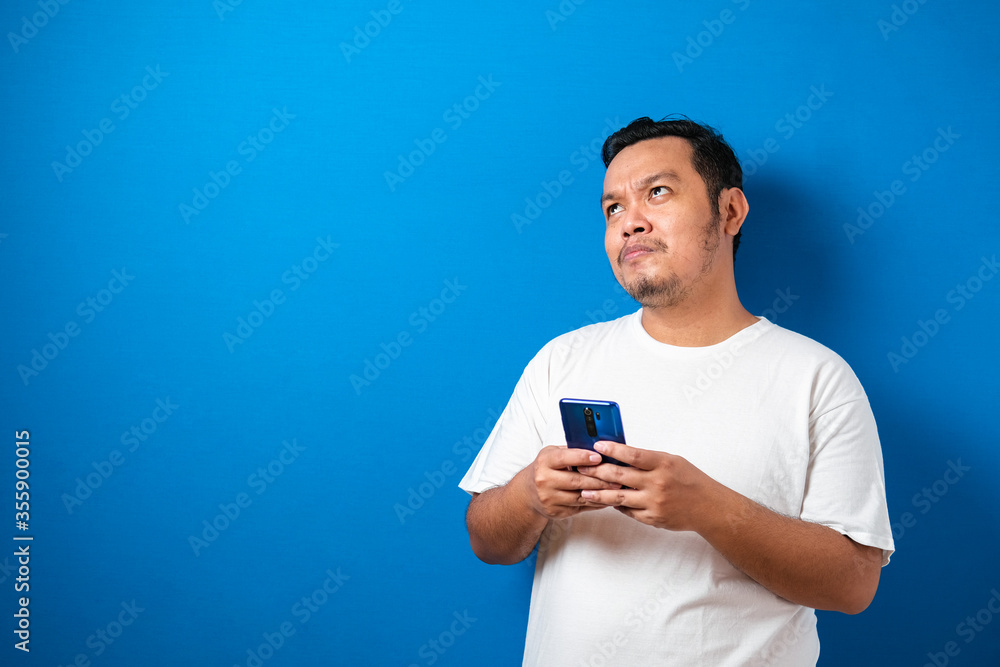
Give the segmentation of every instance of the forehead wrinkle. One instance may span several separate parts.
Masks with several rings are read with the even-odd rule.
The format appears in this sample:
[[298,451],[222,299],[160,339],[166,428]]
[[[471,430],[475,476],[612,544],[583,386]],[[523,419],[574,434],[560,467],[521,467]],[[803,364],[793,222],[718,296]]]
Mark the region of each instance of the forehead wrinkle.
[[[632,188],[636,190],[643,190],[657,181],[665,181],[680,182],[681,179],[677,173],[673,171],[667,170],[645,176],[632,182]],[[614,199],[619,199],[621,195],[616,190],[603,195],[601,199],[602,206],[607,201]]]

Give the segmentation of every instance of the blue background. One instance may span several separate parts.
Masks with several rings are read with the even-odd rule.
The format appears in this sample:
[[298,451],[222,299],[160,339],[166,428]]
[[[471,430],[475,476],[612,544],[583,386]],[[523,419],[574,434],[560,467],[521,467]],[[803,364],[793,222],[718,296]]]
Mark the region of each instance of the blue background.
[[[996,209],[998,9],[990,2],[842,2],[580,3],[371,3],[55,2],[14,0],[0,9],[2,88],[0,260],[3,324],[0,352],[3,448],[0,595],[3,664],[175,665],[399,665],[512,665],[521,660],[532,565],[486,567],[468,549],[460,479],[529,358],[555,334],[635,310],[607,267],[598,199],[605,170],[594,152],[608,132],[639,116],[683,113],[719,127],[745,163],[750,211],[737,261],[737,282],[746,307],[834,348],[852,365],[868,392],[880,427],[896,553],[871,607],[859,617],[820,613],[821,665],[943,664],[1000,665],[1000,618],[983,610],[1000,586],[996,335],[1000,280],[982,280],[1000,248]],[[31,534],[31,654],[14,650],[13,539]],[[14,528],[15,430],[31,430],[31,518],[26,534]],[[958,625],[980,612],[979,632]],[[279,649],[256,654],[268,635]],[[873,216],[858,228],[859,207]]]

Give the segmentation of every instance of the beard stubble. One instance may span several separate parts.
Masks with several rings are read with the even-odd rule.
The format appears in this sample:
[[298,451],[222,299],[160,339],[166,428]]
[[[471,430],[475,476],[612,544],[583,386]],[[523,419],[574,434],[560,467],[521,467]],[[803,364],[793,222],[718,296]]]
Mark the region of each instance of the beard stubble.
[[[703,261],[700,274],[687,284],[672,270],[666,276],[642,274],[631,280],[625,280],[624,276],[622,256],[618,257],[619,268],[622,272],[622,286],[630,296],[644,307],[673,307],[681,303],[689,297],[694,287],[711,269],[716,251],[720,243],[718,232],[721,216],[720,212],[703,227],[699,245]],[[670,249],[666,243],[658,240],[643,241],[643,245],[651,246],[655,252],[669,253]]]

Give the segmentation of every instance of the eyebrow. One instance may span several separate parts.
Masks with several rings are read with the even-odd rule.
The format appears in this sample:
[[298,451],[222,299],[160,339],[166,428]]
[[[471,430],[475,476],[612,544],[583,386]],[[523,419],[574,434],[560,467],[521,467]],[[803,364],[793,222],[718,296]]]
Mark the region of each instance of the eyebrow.
[[[668,170],[652,174],[633,182],[633,188],[639,190],[644,190],[655,182],[660,181],[667,181],[680,182],[680,178],[676,172]],[[617,192],[610,192],[603,195],[601,199],[601,205],[603,209],[604,203],[610,200],[618,199],[622,196]]]

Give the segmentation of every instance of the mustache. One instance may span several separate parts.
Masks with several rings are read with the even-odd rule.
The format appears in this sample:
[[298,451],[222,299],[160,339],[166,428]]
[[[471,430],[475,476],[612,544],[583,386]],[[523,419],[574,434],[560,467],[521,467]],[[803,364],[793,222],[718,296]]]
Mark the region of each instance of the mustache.
[[643,250],[656,252],[659,251],[667,251],[668,247],[666,243],[660,240],[648,239],[623,246],[618,255],[617,260],[619,267],[623,265],[623,260],[625,255],[635,250]]

